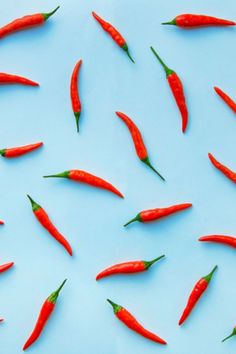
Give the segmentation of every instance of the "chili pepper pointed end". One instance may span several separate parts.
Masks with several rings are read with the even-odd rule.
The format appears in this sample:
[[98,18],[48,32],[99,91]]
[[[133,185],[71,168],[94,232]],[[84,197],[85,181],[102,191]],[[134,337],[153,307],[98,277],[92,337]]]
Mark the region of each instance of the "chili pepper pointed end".
[[204,278],[209,284],[211,280],[213,275],[217,269],[218,268],[217,264],[210,273],[206,276]]
[[79,120],[81,112],[75,112],[74,114],[76,121],[77,132],[79,133]]
[[131,56],[129,50],[129,49],[126,43],[122,46],[122,48],[127,54],[130,60],[134,63],[135,63],[135,62]]
[[165,178],[154,168],[150,162],[149,158],[147,157],[141,160],[143,163],[144,163],[154,171],[164,182],[165,180]]
[[107,299],[107,300],[113,308],[113,310],[115,314],[119,311],[120,311],[122,307],[119,305],[115,303],[109,299]]
[[125,224],[124,223],[124,227],[125,227],[132,223],[137,221],[141,222],[141,217],[140,219],[139,213],[137,216],[129,221]]
[[44,21],[47,21],[49,17],[50,18],[60,7],[61,6],[57,6],[54,10],[48,13],[44,13],[42,14],[44,18]]
[[160,256],[150,261],[144,261],[145,267],[147,271],[154,263],[155,263],[165,257],[165,255],[161,255],[163,256]]
[[236,328],[234,328],[231,334],[225,338],[221,341],[222,343],[236,335]]

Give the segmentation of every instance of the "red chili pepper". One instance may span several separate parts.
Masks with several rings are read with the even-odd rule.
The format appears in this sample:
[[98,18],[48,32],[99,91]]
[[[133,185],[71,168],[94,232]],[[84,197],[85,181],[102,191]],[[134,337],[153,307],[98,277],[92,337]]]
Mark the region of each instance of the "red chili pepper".
[[110,35],[117,45],[123,49],[125,51],[132,62],[135,63],[129,52],[129,49],[127,44],[125,40],[119,32],[109,23],[105,21],[101,18],[94,12],[92,12],[93,17],[94,17],[104,30],[106,32]]
[[76,121],[77,130],[79,133],[79,120],[81,112],[81,104],[79,96],[78,87],[78,77],[80,69],[82,64],[82,60],[79,60],[75,66],[72,74],[70,88],[70,93],[71,97],[72,107],[75,117]]
[[14,262],[11,262],[6,264],[0,265],[0,273],[2,273],[6,271],[11,268],[14,264]]
[[208,236],[203,236],[199,238],[199,241],[206,242],[211,242],[223,244],[236,248],[236,238],[231,236],[219,235],[210,235]]
[[232,109],[235,114],[236,112],[236,103],[224,92],[219,88],[218,87],[214,87],[215,92],[219,95],[226,104]]
[[198,301],[202,295],[206,290],[211,280],[213,275],[217,268],[217,266],[215,266],[213,270],[206,276],[200,279],[195,285],[189,297],[187,304],[179,321],[179,325],[182,325],[188,317]]
[[236,336],[236,325],[233,329],[232,333],[224,339],[221,341],[224,342],[229,339],[233,337],[234,336]]
[[58,174],[52,175],[44,176],[44,178],[66,178],[79,182],[91,185],[95,187],[107,190],[117,195],[122,198],[124,198],[124,197],[113,185],[102,179],[87,172],[80,170],[70,170]]
[[188,111],[185,98],[183,86],[181,81],[177,74],[173,70],[166,66],[166,65],[162,60],[152,46],[151,49],[154,54],[162,66],[166,74],[167,79],[171,90],[175,99],[177,105],[181,114],[182,120],[182,132],[184,133],[186,129],[188,121]]
[[135,124],[128,116],[123,113],[119,112],[116,112],[117,116],[122,119],[128,128],[132,137],[136,152],[140,160],[146,164],[148,166],[164,181],[166,181],[165,180],[161,174],[151,165],[150,161],[145,144],[144,144],[142,136],[138,128]]
[[27,195],[31,203],[34,214],[39,222],[55,239],[66,249],[68,253],[72,256],[72,250],[70,245],[66,239],[64,237],[56,228],[52,223],[49,217],[44,209],[38,204],[28,195]]
[[4,225],[4,221],[0,220],[0,225]]
[[66,281],[67,280],[64,280],[60,287],[47,298],[44,303],[42,307],[38,318],[35,326],[32,333],[26,342],[23,347],[23,350],[26,350],[28,348],[38,339],[42,332],[55,307],[59,294]]
[[39,26],[41,25],[58,10],[60,6],[59,5],[56,9],[49,13],[41,13],[30,15],[25,16],[21,18],[19,18],[0,28],[0,39],[5,37],[15,32],[31,28],[32,27]]
[[215,167],[220,171],[228,178],[235,183],[236,183],[236,173],[231,170],[227,167],[225,166],[215,159],[213,155],[209,153],[208,155],[210,160]]
[[188,208],[192,206],[192,204],[190,203],[186,203],[184,204],[174,205],[169,207],[163,208],[159,208],[147,210],[142,211],[135,216],[136,217],[132,219],[123,226],[126,226],[136,221],[141,222],[145,222],[143,223],[154,221],[159,219],[170,215]]
[[29,86],[39,86],[39,84],[26,78],[20,76],[4,73],[0,73],[0,85],[7,84],[17,84]]
[[114,313],[119,320],[129,328],[137,333],[142,336],[150,340],[160,344],[166,345],[168,343],[167,342],[155,334],[151,332],[146,329],[135,319],[133,315],[124,308],[108,299],[106,300],[112,305],[114,312]]
[[117,264],[110,267],[104,270],[97,275],[96,280],[99,280],[105,277],[110,276],[116,274],[123,274],[136,273],[146,271],[155,263],[166,256],[163,255],[157,258],[156,258],[151,261],[133,261]]
[[21,147],[7,148],[0,150],[0,155],[6,158],[13,158],[18,157],[22,155],[26,154],[42,146],[43,144],[42,142],[38,142],[38,143],[22,146]]
[[179,15],[171,21],[169,22],[161,23],[164,25],[174,25],[185,28],[199,27],[212,26],[228,26],[235,25],[236,23],[233,21],[231,21],[214,17],[206,15],[190,14],[183,14]]

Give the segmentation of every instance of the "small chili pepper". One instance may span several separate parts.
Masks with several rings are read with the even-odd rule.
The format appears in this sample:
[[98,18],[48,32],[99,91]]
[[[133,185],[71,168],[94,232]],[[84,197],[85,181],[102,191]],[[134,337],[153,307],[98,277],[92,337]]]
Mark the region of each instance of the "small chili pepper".
[[236,183],[236,173],[231,170],[227,167],[225,166],[215,159],[213,155],[209,153],[208,156],[213,165],[220,171],[229,179],[235,183]]
[[116,112],[117,116],[122,119],[128,128],[132,137],[137,155],[138,155],[139,159],[152,169],[164,182],[165,180],[161,174],[153,167],[148,156],[146,147],[145,146],[142,136],[138,128],[135,124],[128,116],[123,113],[119,112]]
[[6,73],[0,73],[0,85],[11,84],[17,84],[29,86],[39,86],[39,84],[26,78],[16,75],[14,75]]
[[142,336],[150,340],[160,344],[165,345],[167,344],[166,341],[161,338],[155,334],[151,332],[146,329],[135,319],[133,315],[124,308],[108,299],[106,300],[110,303],[113,308],[114,313],[119,320],[129,328],[137,333]]
[[179,325],[182,325],[188,317],[192,311],[198,301],[203,294],[206,290],[211,280],[213,275],[217,268],[217,266],[215,266],[213,270],[206,276],[205,276],[198,281],[195,285],[189,297],[187,304],[179,321]]
[[27,196],[31,203],[33,212],[39,222],[55,239],[65,248],[68,253],[72,256],[72,250],[70,245],[66,239],[64,237],[56,228],[52,223],[49,217],[44,209],[38,204],[28,195]]
[[21,18],[19,18],[0,28],[0,39],[1,39],[15,32],[31,28],[32,27],[39,26],[45,23],[48,19],[50,17],[58,10],[60,6],[59,5],[56,9],[49,13],[39,13],[31,15],[28,15]]
[[236,103],[224,92],[219,88],[218,87],[214,87],[215,92],[217,93],[228,106],[229,107],[233,110],[234,113],[236,113]]
[[203,236],[199,238],[199,241],[204,242],[211,242],[223,244],[230,246],[234,248],[236,248],[236,237],[221,235],[211,235],[207,236]]
[[70,170],[57,174],[53,175],[43,176],[45,178],[67,178],[77,182],[79,182],[91,185],[95,187],[107,190],[117,195],[122,198],[124,198],[124,197],[113,185],[102,179],[87,172],[80,170]]
[[142,272],[146,271],[155,263],[166,256],[163,255],[150,261],[133,261],[117,264],[106,269],[101,272],[97,275],[96,280],[99,280],[105,277],[110,276],[116,274],[125,274]]
[[32,333],[26,342],[23,347],[23,350],[26,350],[28,348],[38,339],[42,332],[55,307],[59,294],[66,281],[67,280],[64,280],[60,287],[49,296],[45,301],[42,307],[38,318],[35,326]]
[[13,158],[21,156],[41,147],[44,144],[41,142],[33,144],[32,144],[19,147],[9,148],[7,148],[0,150],[0,155],[6,158]]
[[4,221],[0,220],[0,225],[4,225]]
[[93,17],[94,17],[104,30],[106,32],[110,35],[117,45],[123,49],[125,51],[132,62],[135,63],[133,59],[130,54],[128,46],[125,40],[119,32],[109,23],[105,21],[101,18],[94,12],[92,12]]
[[163,61],[154,49],[152,46],[151,49],[163,68],[166,74],[167,79],[171,90],[174,97],[182,118],[182,132],[184,133],[186,129],[188,121],[188,111],[185,98],[183,86],[181,81],[176,72],[169,68]]
[[79,133],[79,120],[81,112],[81,104],[79,96],[78,87],[78,77],[80,69],[82,64],[82,60],[79,60],[75,66],[72,74],[70,88],[70,93],[71,97],[72,107],[76,121],[77,130]]
[[135,216],[136,217],[132,219],[124,225],[125,227],[131,223],[132,223],[136,221],[145,223],[148,222],[154,221],[159,219],[170,215],[188,208],[192,206],[192,204],[190,203],[186,203],[184,204],[174,205],[169,207],[163,208],[159,208],[147,210],[142,211]]
[[190,14],[183,14],[179,15],[171,21],[162,23],[164,25],[174,25],[179,27],[188,28],[196,27],[217,26],[228,26],[235,25],[236,23],[233,21],[231,21],[214,17],[206,15]]
[[229,339],[233,337],[234,336],[236,336],[236,325],[233,329],[232,333],[221,341],[224,342]]
[[14,264],[14,262],[11,262],[6,264],[0,265],[0,273],[2,273],[6,271],[11,268]]

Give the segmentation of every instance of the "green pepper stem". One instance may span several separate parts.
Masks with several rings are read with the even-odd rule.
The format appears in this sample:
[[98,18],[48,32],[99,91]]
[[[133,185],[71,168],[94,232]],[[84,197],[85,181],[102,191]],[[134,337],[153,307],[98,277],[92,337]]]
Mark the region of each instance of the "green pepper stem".
[[164,177],[154,168],[150,162],[149,158],[147,156],[146,158],[141,160],[143,162],[153,170],[163,181],[165,181]]
[[106,300],[111,304],[111,305],[113,308],[115,314],[121,310],[123,308],[121,306],[115,303],[109,299]]
[[60,7],[61,6],[57,6],[54,10],[48,13],[44,13],[42,14],[44,18],[45,21],[55,13]]
[[54,303],[56,303],[58,297],[60,292],[67,280],[68,279],[65,279],[56,291],[55,291],[48,297],[48,301]]
[[124,223],[124,227],[125,227],[132,223],[137,221],[141,222],[141,219],[139,214],[137,214],[135,218],[132,219],[125,224]]
[[153,53],[156,57],[162,66],[165,71],[167,77],[175,72],[167,66],[160,57],[152,46],[149,48],[151,49]]
[[74,114],[76,121],[77,132],[79,133],[79,120],[81,112],[74,112]]
[[135,62],[131,56],[127,45],[126,42],[122,47],[122,48],[127,54],[130,60],[134,63],[135,63]]
[[214,273],[218,267],[217,264],[213,269],[207,276],[203,277],[209,284],[211,280]]
[[66,171],[58,174],[52,175],[48,175],[42,177],[44,178],[68,178],[69,174],[69,171]]
[[165,255],[161,255],[163,256],[160,256],[150,261],[144,261],[145,267],[147,271],[154,263],[155,263],[161,259],[165,257]]
[[34,201],[28,194],[27,197],[28,197],[30,201],[32,206],[32,210],[35,211],[41,208],[41,206]]
[[174,19],[171,21],[162,23],[162,25],[178,25],[176,23],[176,19]]
[[1,151],[0,149],[0,155],[4,157],[6,152],[6,149],[2,149]]
[[234,336],[236,335],[236,328],[234,328],[231,334],[222,340],[222,343]]

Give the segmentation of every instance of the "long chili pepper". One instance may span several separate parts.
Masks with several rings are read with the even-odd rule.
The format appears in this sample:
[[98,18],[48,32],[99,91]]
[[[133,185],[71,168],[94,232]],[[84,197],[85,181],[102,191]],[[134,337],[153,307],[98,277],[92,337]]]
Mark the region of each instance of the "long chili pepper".
[[208,156],[213,165],[220,171],[229,179],[235,183],[236,183],[236,173],[231,170],[227,167],[215,159],[213,155],[209,153]]
[[31,15],[28,15],[21,18],[19,18],[0,28],[0,39],[1,39],[15,32],[27,29],[34,27],[39,26],[45,23],[48,19],[50,17],[58,10],[60,6],[59,6],[51,12],[49,13],[39,13]]
[[14,262],[11,262],[6,264],[0,265],[0,273],[2,273],[6,271],[11,268],[14,264]]
[[104,30],[106,32],[110,35],[117,45],[123,49],[127,54],[131,61],[134,63],[134,61],[130,54],[128,46],[125,40],[119,32],[109,23],[105,21],[101,18],[94,12],[92,12],[93,17],[94,17]]
[[6,158],[13,158],[18,157],[22,155],[26,154],[42,146],[43,144],[42,142],[38,142],[38,143],[27,145],[19,147],[9,148],[1,149],[0,151],[0,155]]
[[236,325],[233,329],[232,333],[221,341],[224,342],[229,339],[233,337],[234,336],[236,336]]
[[139,213],[132,219],[124,225],[125,227],[130,224],[137,221],[139,222],[143,222],[144,223],[154,221],[159,219],[170,215],[188,208],[192,206],[192,204],[190,203],[187,203],[183,204],[179,204],[164,208],[159,208],[147,210],[142,211]]
[[211,280],[213,275],[217,268],[217,266],[215,266],[213,270],[206,276],[202,277],[195,285],[188,299],[188,300],[187,304],[179,321],[179,325],[182,325],[188,317],[192,311],[198,301],[203,294],[206,290]]
[[97,176],[91,174],[85,171],[79,170],[70,170],[58,174],[52,175],[44,176],[44,178],[67,178],[77,182],[79,182],[91,185],[95,187],[107,190],[119,196],[119,197],[124,198],[124,197],[113,185]]
[[78,87],[78,77],[80,69],[82,64],[82,60],[79,60],[75,66],[72,74],[70,86],[70,93],[71,97],[72,107],[76,121],[77,130],[79,133],[79,120],[81,112],[81,104],[79,96]]
[[181,14],[176,17],[172,20],[173,21],[161,23],[164,25],[174,25],[179,27],[188,28],[196,27],[217,26],[228,26],[235,25],[236,23],[232,21],[227,20],[206,15],[192,14]]
[[63,235],[62,235],[52,223],[49,217],[44,209],[38,204],[28,195],[27,195],[31,203],[33,212],[39,222],[55,239],[65,248],[68,253],[72,256],[72,250],[70,245]]
[[145,144],[144,144],[142,136],[138,128],[135,124],[128,116],[123,113],[119,112],[116,112],[117,116],[122,119],[123,122],[125,123],[129,130],[132,137],[136,152],[140,160],[152,169],[163,181],[165,180],[161,174],[154,168],[150,162],[150,161]]
[[153,53],[156,57],[162,66],[166,74],[167,79],[171,90],[174,97],[182,118],[182,132],[184,133],[186,129],[188,121],[188,111],[186,103],[184,91],[182,83],[179,77],[176,73],[176,72],[169,68],[163,61],[154,49],[152,46],[151,49]]
[[39,86],[39,84],[26,78],[16,75],[14,75],[6,73],[0,73],[0,85],[15,84],[30,86]]
[[47,298],[42,306],[41,310],[38,317],[36,324],[30,336],[26,342],[23,347],[23,350],[25,350],[31,346],[39,337],[43,330],[55,307],[59,294],[66,281],[65,279],[60,286],[56,291],[55,291]]
[[137,333],[142,336],[150,340],[160,344],[165,345],[167,344],[167,342],[155,334],[151,332],[146,329],[137,321],[133,315],[124,308],[108,299],[106,300],[112,305],[114,313],[119,320],[129,328]]
[[106,269],[101,272],[96,276],[96,280],[99,280],[105,277],[117,274],[125,274],[142,272],[146,271],[155,263],[166,256],[163,255],[150,261],[133,261],[117,264],[110,267]]
[[229,236],[223,235],[209,235],[207,236],[203,236],[199,238],[199,241],[204,242],[210,242],[222,244],[230,246],[234,248],[236,248],[236,237]]
[[214,87],[215,92],[217,93],[228,106],[229,107],[233,110],[234,113],[236,113],[236,103],[224,92],[219,88],[218,87]]

